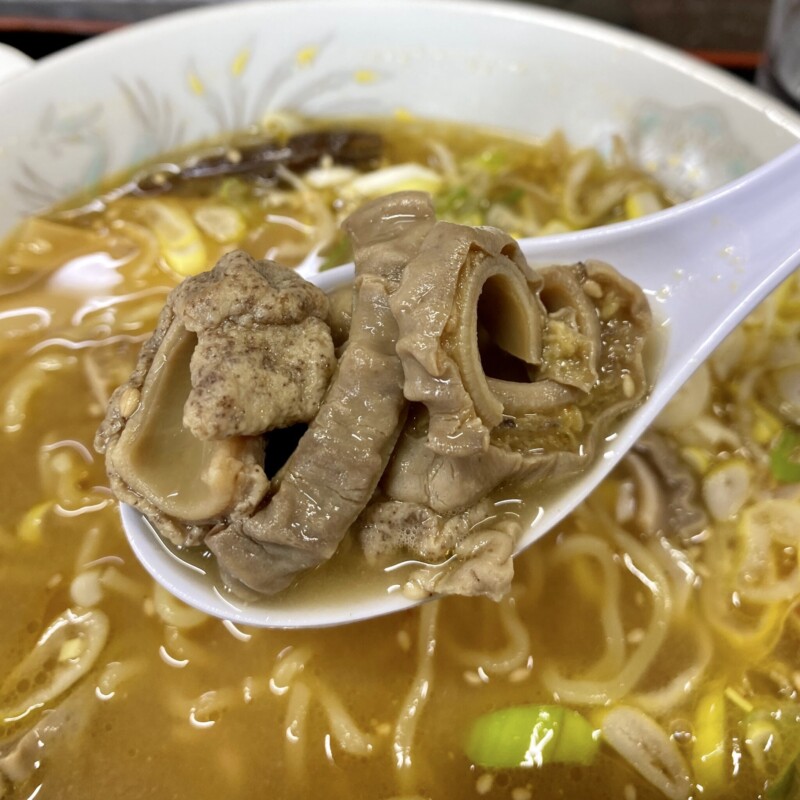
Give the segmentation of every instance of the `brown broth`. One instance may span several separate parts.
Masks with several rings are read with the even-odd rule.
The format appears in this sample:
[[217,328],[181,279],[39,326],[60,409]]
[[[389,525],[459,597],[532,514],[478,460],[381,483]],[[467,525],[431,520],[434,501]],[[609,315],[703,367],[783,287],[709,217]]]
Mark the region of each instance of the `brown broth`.
[[[561,543],[582,531],[620,550],[592,512],[571,519],[517,560],[513,599],[500,606],[485,600],[449,599],[440,602],[437,641],[426,705],[421,706],[409,766],[399,769],[392,737],[421,660],[417,637],[422,612],[415,610],[359,624],[317,631],[239,631],[211,618],[184,632],[164,622],[155,610],[152,582],[128,550],[101,463],[90,447],[103,410],[85,378],[85,356],[110,334],[120,339],[111,361],[129,367],[143,338],[152,327],[163,293],[178,281],[162,264],[142,264],[120,244],[122,265],[107,270],[108,255],[86,253],[82,265],[52,263],[35,273],[13,274],[14,236],[0,248],[0,271],[6,291],[0,298],[0,366],[7,419],[10,393],[22,378],[34,382],[24,413],[0,437],[0,607],[5,611],[0,629],[0,675],[5,675],[28,653],[51,620],[74,603],[69,594],[78,555],[94,529],[99,531],[91,568],[106,576],[100,608],[110,618],[110,637],[92,671],[50,706],[74,709],[74,720],[59,734],[46,736],[39,768],[15,787],[6,781],[7,798],[194,798],[311,797],[387,799],[395,797],[462,798],[658,798],[662,795],[605,745],[592,767],[549,765],[536,770],[501,770],[490,779],[464,757],[463,740],[471,722],[482,712],[517,704],[558,701],[541,677],[550,665],[576,676],[603,654],[598,571],[558,560]],[[440,139],[460,158],[504,147],[525,178],[558,189],[552,150],[476,131],[422,123],[404,127],[392,122],[378,126],[388,139],[391,161],[429,159],[426,141]],[[712,631],[713,651],[705,679],[658,720],[669,730],[680,729],[683,720],[692,720],[700,689],[724,685],[744,693],[749,672],[765,661],[789,673],[800,664],[800,638],[785,633],[770,652],[737,650]],[[695,589],[683,614],[672,622],[668,641],[642,685],[659,686],[681,671],[691,654],[695,625],[709,627]],[[306,649],[309,661],[299,676],[313,698],[300,743],[293,741],[293,720],[286,714],[293,691],[269,681],[277,664]],[[371,753],[348,756],[336,742],[332,725],[318,698],[335,695],[358,727],[375,738]],[[624,628],[629,635],[647,625],[653,604],[642,584],[617,555]],[[530,640],[516,667],[505,672],[480,669],[468,653],[483,653],[486,662],[508,645],[503,613],[517,620]],[[757,798],[763,781],[746,755],[723,793],[730,800]],[[101,235],[125,233],[118,223],[133,224],[123,209],[118,215],[88,215],[71,223]],[[98,689],[101,674],[112,661],[131,669],[110,697]],[[39,708],[19,722],[0,722],[0,750],[42,716]],[[619,479],[610,479],[594,499],[596,509],[613,510]],[[60,484],[53,467],[41,466],[48,454],[68,456]],[[728,738],[743,746],[734,705],[728,709]],[[120,282],[99,288],[93,278],[101,271]],[[692,546],[691,557],[706,569],[701,543]],[[202,709],[216,691],[221,707],[210,714]],[[602,709],[580,707],[596,725]],[[681,753],[691,760],[691,742],[680,742]],[[30,329],[35,319],[50,319],[48,327]],[[244,243],[255,252],[261,239],[252,236]],[[136,295],[136,303],[119,303],[123,295]],[[31,309],[30,317],[12,316],[20,309]],[[797,692],[780,701],[796,704]],[[207,239],[209,255],[218,246]]]

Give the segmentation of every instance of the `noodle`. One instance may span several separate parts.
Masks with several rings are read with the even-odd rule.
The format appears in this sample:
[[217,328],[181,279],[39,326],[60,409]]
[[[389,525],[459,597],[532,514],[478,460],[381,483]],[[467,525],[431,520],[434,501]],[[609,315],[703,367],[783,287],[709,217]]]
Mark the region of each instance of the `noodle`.
[[279,655],[271,676],[270,683],[271,691],[278,695],[285,694],[297,676],[304,670],[306,662],[311,658],[312,652],[308,647],[297,648],[289,647]]
[[100,578],[100,583],[106,588],[139,604],[143,602],[149,591],[139,582],[122,573],[118,568],[112,565],[106,568],[103,572]]
[[705,677],[713,654],[713,643],[710,635],[704,627],[691,627],[696,643],[696,652],[691,664],[675,676],[663,687],[632,695],[629,699],[631,703],[656,716],[663,716],[681,705],[688,693],[693,692],[701,683]]
[[289,693],[284,720],[286,757],[290,774],[298,781],[302,781],[302,767],[307,746],[307,720],[312,702],[318,703],[326,716],[332,737],[343,752],[359,757],[371,756],[375,748],[375,738],[361,729],[336,692],[332,691],[326,684],[310,674],[305,674],[306,663],[311,656],[309,648],[290,648],[279,656],[269,681],[271,692],[279,696]]
[[373,736],[362,731],[352,716],[345,708],[339,696],[318,680],[314,680],[313,685],[316,692],[316,698],[324,710],[334,738],[340,748],[345,752],[351,755],[363,757],[371,755],[375,747],[375,740]]
[[153,583],[153,589],[154,609],[157,614],[166,625],[171,626],[179,630],[186,630],[196,628],[211,619],[205,614],[187,605],[171,595],[159,583]]
[[146,669],[146,664],[143,658],[132,658],[122,662],[118,661],[109,662],[98,675],[96,692],[100,699],[109,700],[117,693],[122,684],[143,673]]
[[649,549],[662,566],[670,579],[673,590],[673,612],[676,618],[685,618],[693,598],[693,591],[699,583],[695,565],[688,555],[682,550],[672,545],[666,536],[660,535],[648,543]]
[[[118,219],[112,222],[112,229],[120,233],[135,245],[134,255],[129,259],[124,268],[127,274],[134,280],[145,278],[147,274],[158,261],[159,251],[157,240],[151,232],[143,226],[126,220]],[[146,323],[147,318],[135,317],[135,321],[140,324]]]
[[86,480],[88,473],[86,465],[73,450],[65,448],[46,449],[41,453],[40,462],[41,477],[42,485],[48,488],[50,492],[54,496],[59,507],[66,510],[75,510],[92,503],[96,498],[89,497],[80,485]]
[[614,173],[606,182],[601,182],[599,187],[588,188],[591,177],[597,170],[599,158],[595,151],[582,151],[575,154],[566,174],[562,204],[562,213],[567,222],[574,228],[583,228],[591,225],[624,199],[631,187],[629,178],[621,178]]
[[43,388],[48,382],[48,374],[72,367],[78,362],[74,356],[60,355],[49,355],[40,357],[21,368],[6,384],[0,416],[0,426],[7,434],[19,431],[26,419],[28,407],[33,396]]
[[285,753],[287,765],[287,773],[296,786],[302,787],[304,783],[304,764],[306,760],[306,743],[308,738],[307,727],[307,718],[311,700],[311,690],[303,681],[299,680],[293,683],[289,695],[284,719],[285,739]]
[[405,698],[395,727],[392,746],[395,759],[395,766],[398,772],[400,785],[409,788],[413,783],[412,770],[413,766],[412,749],[416,730],[419,723],[419,719],[432,689],[433,673],[433,661],[436,648],[436,638],[439,603],[428,603],[422,606],[419,615],[419,628],[417,636],[417,666],[413,681]]
[[628,569],[650,590],[653,606],[651,617],[640,643],[620,668],[618,673],[609,679],[568,678],[560,673],[553,664],[547,664],[542,671],[543,684],[560,700],[579,705],[604,705],[622,698],[635,687],[657,655],[666,637],[669,626],[672,603],[670,589],[665,575],[645,547],[613,522],[609,516],[595,507],[590,510],[594,519],[601,519],[622,552],[626,553],[625,562]]
[[85,568],[98,557],[100,549],[100,543],[104,533],[100,527],[94,526],[88,529],[84,535],[74,561],[74,572],[78,573]]
[[556,555],[555,564],[570,559],[575,564],[579,564],[581,558],[590,558],[596,561],[602,572],[602,601],[600,605],[600,618],[606,647],[603,657],[592,666],[590,674],[598,677],[618,674],[622,667],[625,655],[625,633],[623,628],[620,605],[621,599],[620,595],[621,589],[619,572],[614,561],[614,554],[609,544],[595,536],[585,534],[572,536],[563,543]]
[[209,654],[202,646],[188,638],[180,629],[170,625],[164,625],[164,642],[170,656],[184,662],[199,665],[207,664],[209,660]]
[[448,650],[459,663],[474,669],[481,668],[487,675],[508,675],[525,664],[530,657],[530,634],[525,624],[518,614],[514,597],[508,597],[497,604],[499,621],[507,640],[505,647],[495,651],[482,651],[461,647],[451,642],[447,643]]

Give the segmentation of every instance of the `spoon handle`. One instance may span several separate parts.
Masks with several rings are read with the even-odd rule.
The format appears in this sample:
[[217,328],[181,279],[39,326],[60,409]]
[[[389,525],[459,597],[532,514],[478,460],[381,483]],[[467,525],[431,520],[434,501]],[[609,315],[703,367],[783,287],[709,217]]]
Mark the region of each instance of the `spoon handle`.
[[[657,287],[641,273],[642,284],[656,291],[655,298],[674,321],[673,334],[685,353],[692,353],[696,364],[702,361],[762,299],[800,265],[800,144],[777,159],[710,195],[686,205],[664,219],[663,230],[653,231],[652,246],[661,248],[666,257],[675,259],[673,275],[663,275],[663,284]],[[638,235],[647,238],[644,228]]]

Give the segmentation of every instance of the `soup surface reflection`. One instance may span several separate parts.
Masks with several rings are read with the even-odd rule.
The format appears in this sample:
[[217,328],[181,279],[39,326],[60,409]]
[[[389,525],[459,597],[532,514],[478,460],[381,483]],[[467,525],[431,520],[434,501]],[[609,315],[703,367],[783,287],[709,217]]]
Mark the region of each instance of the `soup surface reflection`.
[[[578,512],[517,560],[512,595],[503,601],[452,598],[384,619],[321,631],[247,631],[188,609],[152,583],[127,549],[101,461],[90,447],[110,392],[126,378],[171,288],[233,248],[295,265],[315,250],[326,267],[349,260],[337,223],[364,199],[404,188],[432,192],[439,216],[473,224],[491,224],[520,236],[608,222],[656,209],[670,202],[650,179],[628,163],[621,149],[606,163],[595,152],[571,150],[559,136],[543,144],[512,141],[484,132],[418,122],[360,122],[358,128],[380,134],[380,150],[365,163],[341,163],[328,153],[301,169],[284,165],[269,174],[225,174],[167,181],[158,170],[146,171],[126,187],[28,221],[0,248],[0,361],[4,376],[0,414],[0,601],[6,610],[0,638],[0,798],[193,797],[535,798],[798,797],[800,750],[800,286],[794,277],[763,304],[687,385],[641,444]],[[247,152],[252,134],[213,153]],[[283,135],[295,134],[306,123],[285,117]],[[185,167],[198,161],[183,153],[174,162]]]

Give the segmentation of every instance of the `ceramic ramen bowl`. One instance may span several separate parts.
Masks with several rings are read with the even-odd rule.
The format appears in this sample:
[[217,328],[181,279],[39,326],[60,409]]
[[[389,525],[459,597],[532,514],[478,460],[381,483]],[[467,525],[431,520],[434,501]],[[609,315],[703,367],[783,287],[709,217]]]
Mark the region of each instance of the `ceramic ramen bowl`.
[[591,146],[608,155],[620,136],[632,157],[678,197],[689,198],[730,181],[788,148],[800,135],[800,115],[735,78],[667,47],[594,21],[534,7],[490,2],[280,1],[227,5],[173,15],[120,30],[50,57],[29,68],[12,53],[0,53],[0,75],[17,71],[0,84],[0,237],[22,219],[165,152],[255,125],[275,111],[288,110],[308,116],[418,117],[463,122],[536,138],[560,129],[574,146]]
[[[559,530],[518,562],[517,592],[508,603],[451,600],[327,631],[240,630],[235,612],[222,623],[177,603],[138,569],[119,530],[98,457],[89,452],[99,418],[87,385],[70,372],[45,374],[54,363],[85,365],[71,346],[89,344],[102,319],[78,342],[81,320],[73,308],[105,312],[101,300],[118,273],[95,261],[69,257],[54,281],[31,279],[18,294],[4,294],[2,344],[9,343],[24,301],[35,307],[32,337],[8,344],[0,386],[44,386],[24,425],[3,423],[0,540],[0,604],[7,609],[0,632],[0,795],[31,798],[98,797],[407,797],[699,797],[751,798],[796,776],[799,720],[795,606],[800,571],[785,562],[797,556],[798,504],[779,503],[774,536],[763,505],[749,504],[746,527],[729,525],[730,501],[717,514],[725,519],[700,547],[638,546],[645,522],[617,529],[601,505],[584,507],[571,540]],[[279,0],[204,8],[132,26],[59,53],[13,75],[25,60],[0,52],[0,237],[27,217],[166,152],[254,125],[285,108],[305,115],[444,119],[541,138],[561,129],[575,147],[592,146],[608,156],[620,136],[633,158],[680,198],[701,194],[778,155],[800,139],[800,116],[739,80],[667,47],[598,23],[520,3],[438,0]],[[795,357],[785,392],[798,398],[800,289],[786,297],[793,325],[768,335],[755,326],[735,345],[745,378],[788,342]],[[507,772],[465,746],[470,731],[494,748],[494,711],[521,705],[531,745]],[[563,763],[544,764],[543,752],[555,729],[530,704],[579,732],[577,749],[555,734]],[[671,418],[674,431],[705,421],[712,384],[705,397]],[[792,434],[782,467],[797,481],[795,425],[777,422]],[[44,361],[36,347],[56,333],[62,361]],[[770,374],[745,399],[773,400]],[[748,544],[748,569],[740,571],[735,533]],[[739,618],[732,603],[749,597],[758,610]],[[760,555],[779,547],[782,557],[770,572]],[[710,455],[712,468],[725,461],[728,437]],[[30,254],[47,253],[48,239],[31,236]],[[658,744],[679,761],[676,782]],[[746,463],[767,474],[761,450]],[[76,504],[52,505],[78,486]],[[59,323],[36,333],[51,308]],[[27,770],[9,753],[28,752]],[[596,573],[598,591],[582,591]],[[602,746],[597,764],[581,766]],[[83,473],[96,485],[82,493]]]
[[539,137],[561,128],[575,146],[591,145],[607,153],[616,133],[623,137],[635,158],[681,196],[689,196],[724,183],[787,148],[800,134],[800,116],[735,78],[665,46],[594,21],[525,5],[488,2],[388,2],[303,0],[278,2],[231,4],[168,16],[116,31],[50,57],[0,85],[0,236],[24,217],[164,151],[254,124],[274,110],[291,109],[306,115],[408,115],[473,123]]

